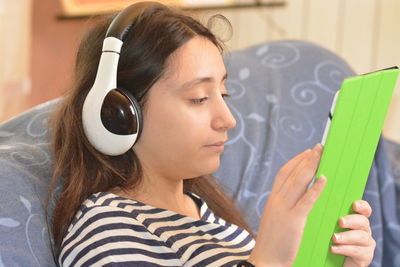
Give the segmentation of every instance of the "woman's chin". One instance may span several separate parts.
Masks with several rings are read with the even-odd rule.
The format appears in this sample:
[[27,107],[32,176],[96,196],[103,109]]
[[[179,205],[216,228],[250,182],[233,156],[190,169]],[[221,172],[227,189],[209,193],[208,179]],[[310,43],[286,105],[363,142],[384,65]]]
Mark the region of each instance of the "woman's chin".
[[195,171],[195,172],[190,175],[187,176],[189,180],[191,178],[200,177],[205,175],[209,175],[213,173],[218,170],[220,166],[220,161],[218,156],[218,159],[215,158],[206,162],[202,162],[204,163],[200,165],[193,168]]
[[215,172],[219,169],[220,165],[220,157],[215,157],[206,164],[204,166],[204,171],[206,173],[202,175],[208,174],[211,174]]

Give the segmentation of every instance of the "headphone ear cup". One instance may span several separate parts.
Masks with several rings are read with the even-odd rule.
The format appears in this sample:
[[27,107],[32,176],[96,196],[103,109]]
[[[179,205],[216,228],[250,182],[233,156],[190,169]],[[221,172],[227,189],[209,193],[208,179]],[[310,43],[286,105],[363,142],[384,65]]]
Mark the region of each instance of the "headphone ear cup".
[[142,116],[141,109],[139,104],[133,96],[126,90],[117,88],[112,90],[108,93],[104,99],[101,109],[101,120],[105,128],[112,133],[119,135],[130,135],[137,134],[135,142],[136,143],[141,133],[143,121]]

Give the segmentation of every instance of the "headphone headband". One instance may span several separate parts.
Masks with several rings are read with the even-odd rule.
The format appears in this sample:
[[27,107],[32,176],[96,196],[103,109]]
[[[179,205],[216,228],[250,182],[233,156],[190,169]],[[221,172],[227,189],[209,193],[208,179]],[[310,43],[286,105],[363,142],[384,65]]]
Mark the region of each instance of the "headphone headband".
[[113,37],[117,38],[122,41],[124,41],[127,34],[132,26],[134,20],[138,17],[144,12],[150,9],[165,8],[165,6],[157,2],[149,1],[141,2],[129,6],[123,10],[114,18],[109,27],[106,34],[106,38],[109,37]]

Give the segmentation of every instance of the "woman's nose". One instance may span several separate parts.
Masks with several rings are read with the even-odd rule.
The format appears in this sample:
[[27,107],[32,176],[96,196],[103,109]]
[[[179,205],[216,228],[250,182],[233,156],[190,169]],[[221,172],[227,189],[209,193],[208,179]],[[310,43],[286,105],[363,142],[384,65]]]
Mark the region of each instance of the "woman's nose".
[[224,99],[223,100],[221,96],[221,100],[217,102],[217,107],[214,114],[213,124],[213,128],[217,130],[223,129],[224,130],[228,130],[234,128],[236,125],[236,121]]

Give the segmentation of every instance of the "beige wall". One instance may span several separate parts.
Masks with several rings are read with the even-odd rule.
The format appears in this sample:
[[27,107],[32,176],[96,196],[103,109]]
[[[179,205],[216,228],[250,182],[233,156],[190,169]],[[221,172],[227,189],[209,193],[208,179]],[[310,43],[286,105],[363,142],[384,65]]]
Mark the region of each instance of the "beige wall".
[[30,21],[31,17],[31,0],[24,0],[12,1],[0,0],[0,36],[2,36],[2,40],[0,43],[0,121],[10,117],[23,110],[29,106],[29,96],[31,89],[31,82],[29,70],[31,35]]

